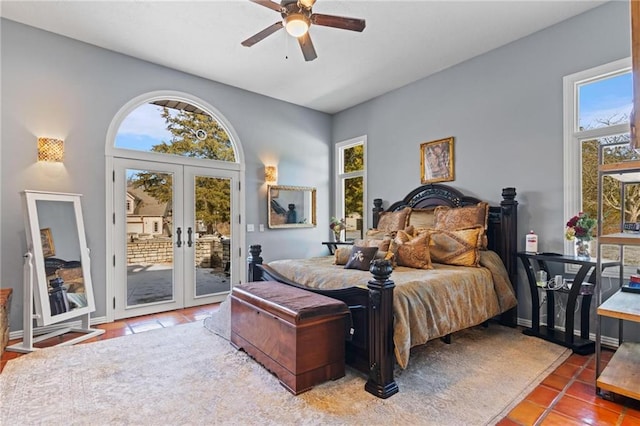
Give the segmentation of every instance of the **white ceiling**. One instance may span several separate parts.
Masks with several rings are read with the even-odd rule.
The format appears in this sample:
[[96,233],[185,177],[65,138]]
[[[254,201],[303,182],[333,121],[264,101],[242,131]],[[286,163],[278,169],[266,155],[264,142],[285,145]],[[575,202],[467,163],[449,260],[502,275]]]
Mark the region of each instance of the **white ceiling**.
[[600,5],[606,1],[574,0],[433,1],[317,0],[313,12],[366,19],[366,29],[361,33],[313,25],[310,33],[318,55],[315,61],[305,62],[297,42],[281,30],[250,48],[241,46],[241,41],[281,19],[278,13],[247,0],[179,1],[1,1],[0,12],[2,17],[175,69],[327,113],[337,112],[481,54]]

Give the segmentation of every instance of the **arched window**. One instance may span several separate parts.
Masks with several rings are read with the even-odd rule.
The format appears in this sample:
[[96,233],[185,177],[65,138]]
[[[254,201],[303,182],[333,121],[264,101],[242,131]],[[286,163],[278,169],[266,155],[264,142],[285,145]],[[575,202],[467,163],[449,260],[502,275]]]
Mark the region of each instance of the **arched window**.
[[115,137],[115,148],[131,150],[168,154],[194,158],[215,160],[229,162],[237,162],[235,148],[228,133],[222,124],[212,116],[198,107],[183,101],[162,99],[152,101],[142,104],[130,112],[122,121]]

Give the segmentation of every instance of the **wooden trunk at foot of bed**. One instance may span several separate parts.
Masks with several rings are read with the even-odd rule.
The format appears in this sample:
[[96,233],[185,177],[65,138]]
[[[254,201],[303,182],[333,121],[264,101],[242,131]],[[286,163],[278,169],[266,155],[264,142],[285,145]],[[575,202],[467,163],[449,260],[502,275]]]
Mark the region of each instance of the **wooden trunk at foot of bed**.
[[[266,266],[262,266],[261,245],[251,245],[248,260],[248,281],[273,280],[278,281],[344,301],[350,308],[353,326],[357,330],[353,333],[354,339],[346,344],[346,363],[369,375],[364,389],[380,398],[386,398],[399,391],[393,377],[394,361],[393,326],[393,289],[395,285],[389,278],[391,271],[379,266],[371,271],[375,278],[367,284],[368,289],[356,287],[334,290],[321,290],[305,287],[286,278]],[[512,284],[516,284],[517,265],[516,261],[517,243],[517,205],[515,188],[503,188],[500,206],[490,206],[487,233],[489,248],[497,253],[502,259]],[[480,203],[478,198],[463,195],[457,190],[448,186],[439,184],[420,186],[411,192],[402,200],[391,205],[386,211],[396,211],[408,206],[414,208],[427,208],[442,205],[452,207],[460,207]],[[517,306],[501,315],[501,323],[514,327],[517,322]],[[377,225],[379,215],[382,211],[382,199],[374,199],[373,224]]]

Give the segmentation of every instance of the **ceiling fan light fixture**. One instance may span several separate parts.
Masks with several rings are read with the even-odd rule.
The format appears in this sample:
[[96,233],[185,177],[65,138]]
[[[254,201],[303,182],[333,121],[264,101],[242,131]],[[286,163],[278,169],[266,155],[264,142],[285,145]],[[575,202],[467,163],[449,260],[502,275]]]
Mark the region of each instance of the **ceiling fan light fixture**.
[[292,36],[297,38],[305,35],[309,28],[310,22],[308,18],[303,14],[299,13],[292,13],[285,18],[285,27],[287,32]]
[[315,0],[298,0],[298,2],[297,2],[300,7],[304,7],[306,9],[311,9],[315,2]]

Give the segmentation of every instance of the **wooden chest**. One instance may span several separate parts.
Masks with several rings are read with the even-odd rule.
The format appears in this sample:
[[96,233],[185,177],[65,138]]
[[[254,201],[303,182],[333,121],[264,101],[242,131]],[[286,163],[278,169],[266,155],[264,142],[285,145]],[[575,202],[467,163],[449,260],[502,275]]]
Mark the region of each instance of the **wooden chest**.
[[9,340],[9,320],[10,308],[12,296],[12,291],[11,287],[6,289],[0,289],[0,355],[3,354]]
[[245,351],[279,378],[281,384],[292,393],[297,395],[325,381],[337,379],[345,375],[345,336],[349,311],[347,305],[341,301],[277,282],[263,281],[235,286],[232,291],[231,306],[231,343],[237,348]]

